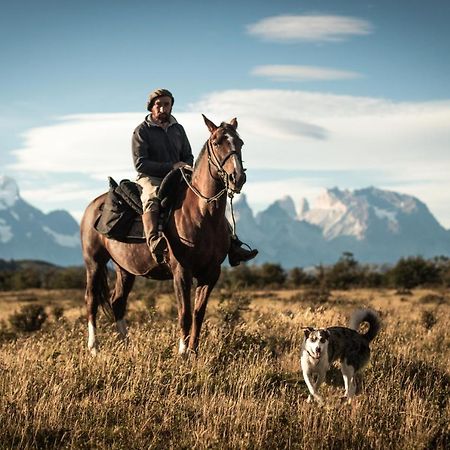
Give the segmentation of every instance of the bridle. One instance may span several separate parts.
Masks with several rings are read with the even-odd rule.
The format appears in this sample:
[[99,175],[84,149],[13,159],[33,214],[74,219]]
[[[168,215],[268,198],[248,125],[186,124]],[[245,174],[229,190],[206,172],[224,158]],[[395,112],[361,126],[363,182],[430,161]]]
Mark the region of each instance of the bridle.
[[[230,187],[230,176],[224,169],[225,164],[231,156],[236,156],[242,167],[242,161],[239,153],[235,150],[228,152],[222,160],[221,162],[215,153],[213,141],[209,138],[206,144],[206,146],[209,167],[213,166],[216,170],[224,187],[216,194],[214,196],[208,197],[204,195],[194,186],[192,184],[186,175],[185,168],[181,167],[180,170],[185,181],[190,189],[199,197],[206,201],[206,203],[210,203],[216,201],[226,193],[231,200],[237,191]],[[214,179],[215,177],[211,174]]]
[[242,167],[242,161],[239,154],[235,149],[226,154],[222,161],[219,160],[214,150],[214,143],[212,143],[210,138],[207,142],[208,161],[210,165],[213,165],[217,170],[218,175],[220,176],[223,182],[224,186],[229,186],[229,176],[223,168],[227,160],[232,156],[236,155]]
[[[246,171],[243,167],[242,160],[239,153],[235,150],[233,150],[226,154],[221,162],[214,151],[214,144],[209,137],[206,144],[206,148],[208,156],[208,164],[210,169],[212,165],[216,170],[224,187],[216,194],[214,196],[208,197],[202,194],[191,182],[186,173],[186,169],[182,166],[180,170],[183,178],[187,185],[198,197],[202,199],[208,204],[212,202],[217,201],[226,193],[230,200],[230,207],[232,222],[232,235],[236,236],[235,229],[236,231],[236,223],[234,215],[233,200],[234,195],[237,191],[234,189],[230,188],[230,176],[224,169],[225,163],[233,156],[237,157],[241,165],[243,171]],[[210,171],[211,176],[215,179],[215,178]]]

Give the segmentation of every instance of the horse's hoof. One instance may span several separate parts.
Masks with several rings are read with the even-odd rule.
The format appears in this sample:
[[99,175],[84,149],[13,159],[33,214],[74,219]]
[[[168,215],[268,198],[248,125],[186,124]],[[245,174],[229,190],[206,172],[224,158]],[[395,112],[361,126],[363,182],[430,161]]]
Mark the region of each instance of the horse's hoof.
[[352,398],[350,398],[346,396],[341,396],[343,397],[340,397],[341,402],[344,404],[351,405],[352,403]]

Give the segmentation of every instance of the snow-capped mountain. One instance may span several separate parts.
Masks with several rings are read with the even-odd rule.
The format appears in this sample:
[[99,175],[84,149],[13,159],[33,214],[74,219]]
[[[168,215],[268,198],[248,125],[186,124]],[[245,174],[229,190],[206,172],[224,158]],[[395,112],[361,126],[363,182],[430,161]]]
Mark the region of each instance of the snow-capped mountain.
[[5,176],[0,176],[0,259],[36,259],[43,260],[60,265],[68,265],[81,264],[82,260],[78,225],[74,218],[67,212],[62,210],[55,211],[45,214],[32,206],[21,198],[18,186],[12,178]]
[[437,221],[424,203],[412,196],[370,187],[365,189],[350,191],[336,188],[328,189],[316,199],[311,207],[304,198],[297,202],[298,208],[289,196],[275,202],[264,211],[257,214],[255,218],[249,214],[245,196],[236,204],[236,210],[247,209],[246,216],[255,222],[249,226],[242,220],[238,221],[237,231],[243,240],[247,240],[262,251],[256,262],[278,262],[286,267],[311,265],[321,263],[334,263],[344,251],[351,251],[359,261],[379,263],[394,262],[404,256],[419,255],[426,257],[442,255],[450,256],[450,231],[444,229]]
[[319,226],[323,231],[323,235],[328,241],[341,236],[353,236],[358,240],[366,239],[375,228],[383,227],[387,233],[398,235],[408,231],[408,224],[410,219],[426,221],[426,229],[434,234],[444,231],[424,204],[412,196],[370,187],[352,192],[348,190],[342,191],[337,188],[326,190],[316,201],[313,209],[299,213],[299,218],[308,222]]
[[[414,197],[371,187],[364,189],[351,191],[335,188],[327,190],[310,205],[305,199],[294,200],[288,196],[278,200],[262,211],[254,215],[243,193],[233,204],[239,238],[260,250],[254,263],[275,262],[288,267],[335,263],[344,251],[352,252],[358,261],[378,263],[395,262],[402,257],[414,255],[429,257],[443,255],[450,256],[450,231],[442,228],[423,202]],[[78,223],[68,212],[61,210],[45,214],[23,200],[15,180],[0,175],[0,259],[37,259],[60,265],[82,265]]]

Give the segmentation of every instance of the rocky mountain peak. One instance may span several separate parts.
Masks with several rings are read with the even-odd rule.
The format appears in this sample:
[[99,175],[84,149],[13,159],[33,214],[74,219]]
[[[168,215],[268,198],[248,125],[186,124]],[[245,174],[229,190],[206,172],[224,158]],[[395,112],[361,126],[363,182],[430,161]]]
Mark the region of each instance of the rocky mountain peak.
[[418,211],[420,209],[426,208],[426,206],[416,198],[412,196],[391,191],[378,189],[379,188],[371,187],[355,191],[355,196],[362,198],[375,207],[383,210],[401,212],[405,214],[411,214]]
[[67,211],[59,210],[46,214],[31,205],[21,198],[17,184],[12,178],[5,176],[0,176],[0,254],[3,259],[36,259],[62,265],[80,264],[82,260],[81,255],[79,231],[79,225]]
[[312,208],[302,215],[302,219],[310,223],[318,226],[322,228],[324,237],[329,240],[341,235],[352,236],[361,239],[365,229],[364,220],[367,215],[367,208],[363,201],[354,196],[353,192],[346,190],[340,190],[336,188],[324,190],[315,201]]
[[13,206],[20,198],[19,189],[15,180],[7,176],[0,175],[0,209],[5,209]]
[[298,201],[297,205],[298,217],[299,219],[303,219],[304,215],[310,210],[310,206],[308,201],[306,198],[302,198]]
[[287,213],[289,217],[293,218],[297,218],[297,214],[294,202],[292,198],[288,195],[286,195],[280,199],[275,202],[279,207]]
[[[292,197],[286,196],[274,202],[255,216],[243,193],[233,202],[237,233],[240,239],[259,250],[258,256],[252,263],[261,264],[266,262],[279,263],[287,268],[296,266],[305,267],[336,262],[343,252],[352,252],[358,261],[378,263],[395,262],[401,257],[420,254],[425,257],[444,255],[450,256],[450,231],[442,228],[423,202],[412,196],[373,187],[352,191],[335,187],[323,191],[311,207],[303,198],[297,205],[297,213]],[[60,210],[45,214],[22,199],[15,181],[10,177],[0,176],[0,254],[3,259],[39,259],[61,265],[82,264],[78,224],[68,212]],[[233,218],[229,215],[230,224]]]

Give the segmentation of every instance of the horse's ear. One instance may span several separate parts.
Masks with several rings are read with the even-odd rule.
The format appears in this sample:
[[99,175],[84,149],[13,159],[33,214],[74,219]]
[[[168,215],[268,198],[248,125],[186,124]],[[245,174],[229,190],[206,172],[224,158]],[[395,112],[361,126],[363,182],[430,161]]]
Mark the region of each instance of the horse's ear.
[[204,115],[202,114],[203,117],[206,125],[211,133],[213,133],[218,127]]
[[237,129],[238,125],[237,118],[233,118],[233,120],[232,118],[230,122],[229,122],[231,126],[235,129]]

